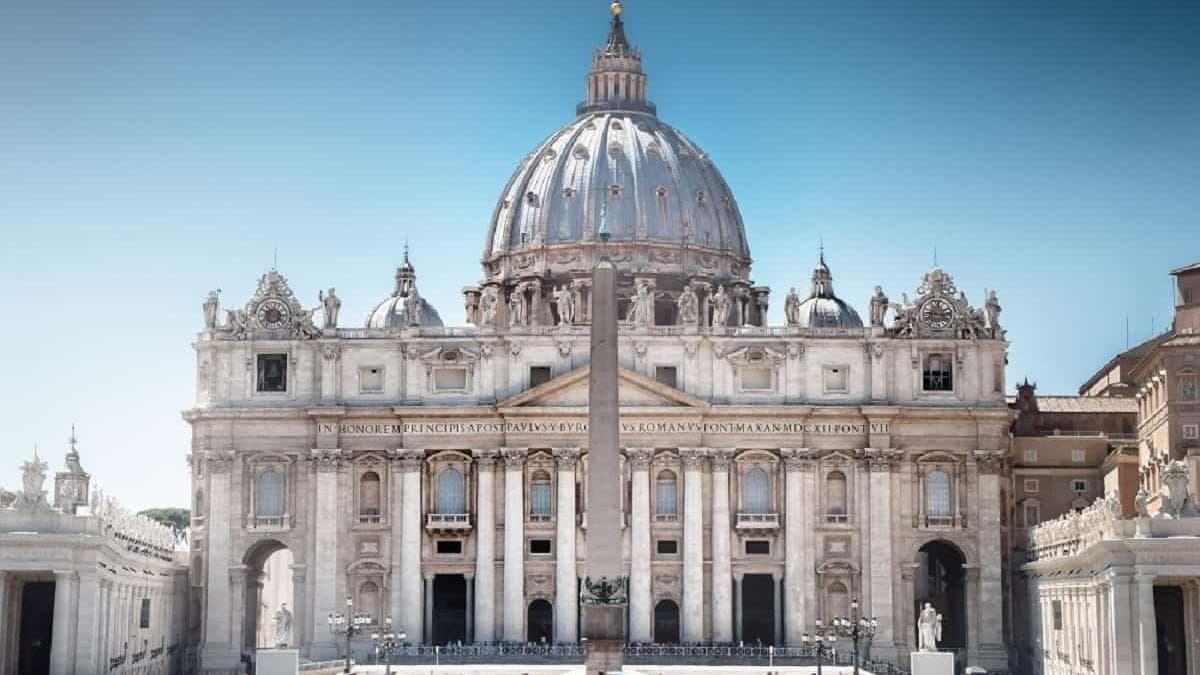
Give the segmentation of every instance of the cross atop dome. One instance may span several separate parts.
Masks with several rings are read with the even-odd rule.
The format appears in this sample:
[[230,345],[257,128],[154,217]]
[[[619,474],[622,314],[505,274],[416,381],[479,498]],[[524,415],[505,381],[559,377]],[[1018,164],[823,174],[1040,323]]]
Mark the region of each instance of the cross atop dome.
[[624,8],[620,0],[615,0],[610,6],[611,17],[610,30],[604,45],[595,51],[591,70],[588,75],[585,101],[577,105],[577,114],[606,110],[618,110],[656,114],[655,106],[646,99],[646,75],[642,72],[641,52],[631,46],[625,34],[623,18]]

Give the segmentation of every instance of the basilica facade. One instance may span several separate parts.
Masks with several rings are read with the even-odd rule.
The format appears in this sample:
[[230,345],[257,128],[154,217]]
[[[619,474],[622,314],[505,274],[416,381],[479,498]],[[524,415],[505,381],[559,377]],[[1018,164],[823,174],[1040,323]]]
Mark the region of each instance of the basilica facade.
[[[277,269],[266,272],[252,297],[226,310],[215,292],[204,304],[204,327],[196,341],[196,401],[183,415],[192,428],[191,632],[207,671],[232,670],[265,639],[262,625],[285,600],[295,618],[288,642],[313,659],[337,655],[328,615],[347,611],[402,632],[409,643],[579,640],[579,588],[589,521],[619,519],[629,582],[627,634],[633,642],[756,642],[795,646],[830,618],[850,615],[852,600],[879,624],[872,655],[903,662],[916,645],[916,610],[929,601],[944,615],[943,645],[967,664],[1005,670],[1003,470],[1012,415],[1004,397],[1005,338],[994,293],[972,305],[945,270],[914,271],[914,288],[896,303],[879,288],[860,313],[835,294],[831,269],[820,254],[806,293],[784,293],[785,325],[767,323],[771,289],[753,283],[747,234],[731,189],[703,149],[660,119],[648,98],[641,54],[626,39],[620,3],[614,3],[608,40],[595,52],[577,115],[524,158],[500,194],[484,243],[480,281],[464,289],[465,325],[450,326],[418,289],[417,272],[406,250],[392,290],[359,325],[345,326],[335,290],[320,293],[320,310],[306,309]],[[603,251],[619,267],[621,500],[619,512],[592,512],[585,498],[588,473],[589,280],[592,264]]]

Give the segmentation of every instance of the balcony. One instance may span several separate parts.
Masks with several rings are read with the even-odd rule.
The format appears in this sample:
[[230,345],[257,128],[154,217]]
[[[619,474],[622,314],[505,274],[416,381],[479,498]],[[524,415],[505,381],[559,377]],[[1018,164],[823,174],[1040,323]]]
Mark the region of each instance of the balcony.
[[464,532],[472,529],[470,514],[447,514],[431,513],[427,515],[426,531],[435,532]]
[[291,518],[286,514],[279,516],[248,516],[247,521],[247,529],[259,531],[283,531],[290,528]]
[[678,514],[672,513],[657,513],[654,518],[655,522],[660,523],[676,523],[680,520]]
[[737,513],[736,529],[741,530],[775,530],[779,528],[780,524],[779,513]]
[[383,517],[378,514],[360,514],[358,517],[358,524],[363,525],[378,525],[383,523]]
[[846,525],[853,523],[853,518],[851,515],[843,513],[827,513],[825,516],[825,523],[830,524]]
[[528,523],[548,523],[553,521],[553,515],[548,513],[530,513],[528,516]]

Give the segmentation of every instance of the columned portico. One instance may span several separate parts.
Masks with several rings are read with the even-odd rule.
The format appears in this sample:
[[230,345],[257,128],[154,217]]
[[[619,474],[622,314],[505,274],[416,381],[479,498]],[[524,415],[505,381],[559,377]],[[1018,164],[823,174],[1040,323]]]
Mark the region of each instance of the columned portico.
[[700,641],[704,639],[704,613],[703,518],[702,473],[706,452],[705,448],[680,448],[680,454],[684,468],[683,587],[683,603],[681,621],[681,639],[686,642]]
[[651,590],[651,535],[650,530],[651,514],[649,469],[653,456],[654,448],[626,448],[626,456],[631,466],[632,483],[631,528],[629,591],[629,640],[635,642],[652,642],[653,611]]
[[577,638],[578,601],[576,559],[576,516],[575,511],[576,489],[576,469],[580,454],[579,447],[566,448],[554,448],[553,453],[557,463],[556,566],[556,587],[554,619],[555,623],[554,639],[558,642],[574,642]]
[[524,598],[524,469],[527,452],[526,448],[502,448],[501,452],[505,466],[505,505],[504,536],[505,540],[503,598],[503,639],[507,641],[524,641],[526,637],[524,630],[525,607]]
[[732,575],[730,540],[730,501],[729,468],[734,455],[734,449],[714,449],[709,452],[712,468],[712,510],[711,529],[712,563],[711,588],[712,622],[712,640],[718,642],[733,641],[732,619]]
[[477,470],[476,555],[475,580],[472,595],[474,599],[474,639],[481,642],[490,642],[496,640],[495,623],[495,533],[496,529],[495,510],[495,464],[499,454],[496,450],[473,450]]

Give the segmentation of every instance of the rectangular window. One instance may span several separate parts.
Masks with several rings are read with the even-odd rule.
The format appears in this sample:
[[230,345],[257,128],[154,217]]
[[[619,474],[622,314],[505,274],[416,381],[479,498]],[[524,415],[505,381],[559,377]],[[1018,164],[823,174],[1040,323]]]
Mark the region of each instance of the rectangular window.
[[664,555],[673,555],[678,553],[678,544],[677,540],[657,540],[657,553]]
[[1023,459],[1024,463],[1038,463],[1038,451],[1035,449],[1025,449],[1023,455]]
[[551,541],[547,539],[531,539],[529,542],[529,550],[530,554],[539,555],[546,555],[552,553],[552,548]]
[[1200,425],[1194,424],[1186,424],[1182,426],[1182,435],[1184,439],[1191,440],[1200,439]]
[[550,381],[552,375],[550,366],[531,366],[529,369],[529,376],[530,380],[529,384],[530,388],[535,387]]
[[676,388],[677,386],[677,370],[675,366],[657,366],[655,369],[655,380],[661,384]]
[[844,393],[848,392],[848,366],[826,366],[823,372],[823,387],[825,393]]
[[463,550],[463,542],[460,540],[438,540],[436,543],[436,552],[439,554],[461,554]]
[[935,353],[926,356],[923,371],[923,391],[953,391],[953,358],[947,354]]
[[1185,400],[1197,400],[1200,396],[1200,378],[1195,375],[1184,375],[1180,377],[1180,387],[1181,397]]
[[1038,479],[1024,479],[1023,484],[1023,491],[1027,493],[1035,493],[1039,492],[1040,484]]
[[1073,479],[1072,482],[1072,490],[1076,492],[1086,492],[1088,488],[1088,484],[1086,480],[1082,479]]
[[435,384],[435,390],[440,392],[455,391],[466,391],[466,385],[467,373],[466,368],[452,367],[454,368],[438,368],[434,370]]
[[1033,527],[1039,523],[1040,519],[1039,507],[1036,505],[1026,505],[1024,513],[1025,519],[1025,527]]
[[286,354],[258,354],[257,359],[257,392],[287,392],[287,371],[288,359]]
[[741,389],[747,391],[762,391],[771,389],[772,372],[770,368],[764,367],[744,367],[739,370],[741,385]]
[[141,599],[140,612],[140,618],[139,625],[141,629],[146,629],[150,628],[150,620],[151,612],[150,599],[148,598]]
[[382,393],[384,388],[383,367],[371,366],[373,367],[364,367],[359,369],[359,387],[360,393]]
[[531,500],[530,511],[531,515],[536,516],[548,517],[552,514],[551,493],[551,484],[547,481],[538,481],[531,484]]
[[1086,459],[1086,454],[1085,450],[1081,449],[1074,449],[1071,454],[1072,462],[1075,463],[1084,463]]
[[749,555],[770,555],[770,542],[767,540],[747,540],[745,543],[745,553]]
[[1056,630],[1063,630],[1063,617],[1061,601],[1055,599],[1052,603],[1053,629]]

